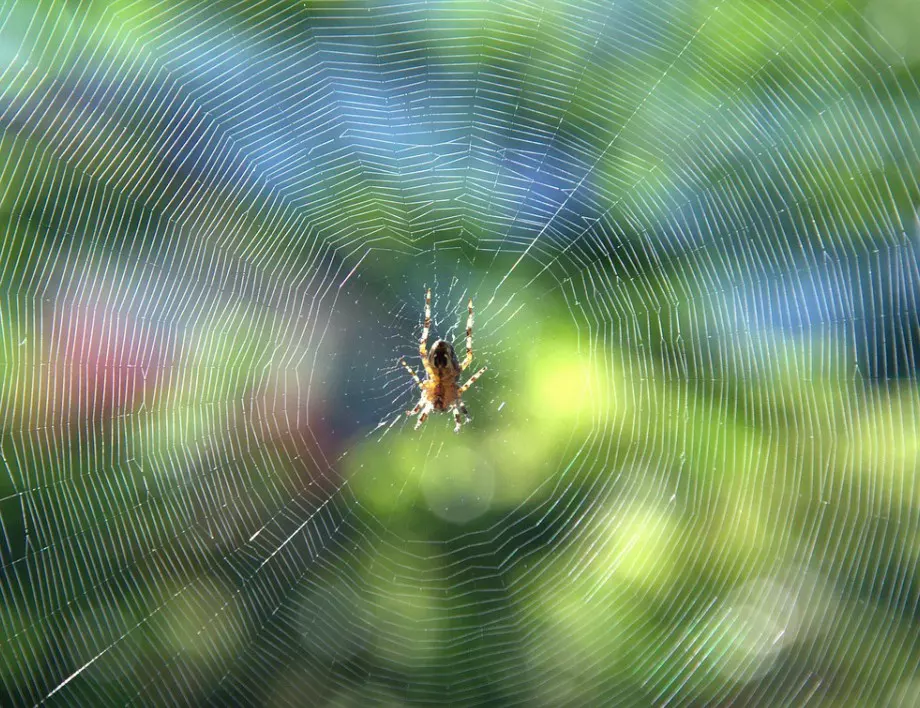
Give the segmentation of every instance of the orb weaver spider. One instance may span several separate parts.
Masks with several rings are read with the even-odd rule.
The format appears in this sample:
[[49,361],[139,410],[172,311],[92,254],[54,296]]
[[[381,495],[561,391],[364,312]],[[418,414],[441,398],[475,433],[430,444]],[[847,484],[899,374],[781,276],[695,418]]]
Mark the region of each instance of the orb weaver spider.
[[468,302],[468,315],[466,331],[466,356],[461,364],[452,344],[444,340],[437,340],[429,351],[427,345],[431,321],[431,290],[427,289],[425,299],[425,320],[419,346],[419,353],[427,376],[423,382],[403,358],[399,360],[421,390],[421,396],[416,406],[412,410],[405,412],[407,416],[419,414],[415,427],[416,430],[423,424],[432,411],[442,412],[453,411],[455,424],[454,433],[460,432],[461,426],[461,413],[464,418],[463,422],[469,422],[470,417],[461,397],[480,377],[488,368],[483,367],[469,378],[462,386],[457,386],[460,373],[468,368],[473,359],[472,344],[473,306],[471,297]]

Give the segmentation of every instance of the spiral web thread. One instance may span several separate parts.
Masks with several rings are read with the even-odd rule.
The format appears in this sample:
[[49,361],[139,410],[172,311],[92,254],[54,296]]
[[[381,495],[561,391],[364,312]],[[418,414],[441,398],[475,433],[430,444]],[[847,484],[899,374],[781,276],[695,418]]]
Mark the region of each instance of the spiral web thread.
[[[616,705],[899,703],[920,691],[918,620],[918,300],[918,93],[915,68],[865,19],[870,9],[842,2],[508,2],[29,3],[16,0],[0,7],[0,375],[0,704],[290,704],[583,702]],[[434,290],[435,337],[462,334],[467,297],[476,301],[476,362],[491,371],[466,395],[474,421],[455,438],[437,415],[417,434],[402,414],[416,402],[398,358],[415,359],[424,288]],[[443,492],[441,481],[459,480],[469,498]]]

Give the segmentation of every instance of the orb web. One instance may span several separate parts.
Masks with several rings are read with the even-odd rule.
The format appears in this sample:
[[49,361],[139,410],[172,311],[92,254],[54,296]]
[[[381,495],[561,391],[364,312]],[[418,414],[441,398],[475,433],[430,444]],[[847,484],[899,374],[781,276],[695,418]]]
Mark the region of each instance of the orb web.
[[[895,2],[484,2],[21,2],[0,7],[0,594],[0,702],[7,704],[567,704],[631,705],[908,703],[918,690],[918,280],[918,60],[903,27],[914,11]],[[463,396],[473,419],[455,436],[451,416],[434,414],[417,430],[406,415],[420,395],[399,360],[424,374],[418,352],[425,289],[433,291],[433,336],[463,345],[467,299],[475,304],[474,365],[489,371]]]

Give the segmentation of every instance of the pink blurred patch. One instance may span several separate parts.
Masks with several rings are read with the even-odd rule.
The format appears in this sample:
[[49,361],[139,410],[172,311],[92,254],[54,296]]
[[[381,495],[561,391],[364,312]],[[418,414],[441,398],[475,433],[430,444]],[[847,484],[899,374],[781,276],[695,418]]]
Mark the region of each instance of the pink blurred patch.
[[129,314],[107,311],[96,305],[68,304],[56,309],[51,327],[49,376],[51,380],[51,395],[57,398],[47,408],[50,417],[63,424],[98,421],[138,408],[150,392],[163,385],[172,357],[168,355],[174,348],[164,335],[162,329]]

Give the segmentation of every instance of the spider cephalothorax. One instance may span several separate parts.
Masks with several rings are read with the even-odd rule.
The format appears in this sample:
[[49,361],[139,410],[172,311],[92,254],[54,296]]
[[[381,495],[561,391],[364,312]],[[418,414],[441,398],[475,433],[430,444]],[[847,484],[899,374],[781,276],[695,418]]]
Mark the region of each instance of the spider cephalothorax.
[[456,384],[461,372],[469,366],[472,360],[472,340],[473,310],[472,299],[468,303],[468,316],[466,334],[466,355],[462,363],[458,359],[453,345],[445,340],[437,340],[429,351],[427,345],[431,320],[431,290],[426,291],[424,325],[419,347],[419,351],[426,374],[426,379],[422,382],[414,371],[404,360],[400,360],[421,390],[420,400],[413,410],[407,411],[407,415],[419,414],[415,428],[418,429],[425,421],[431,411],[453,411],[455,422],[455,432],[459,432],[461,425],[461,413],[467,422],[470,417],[461,397],[486,370],[486,366],[479,370],[462,387]]

